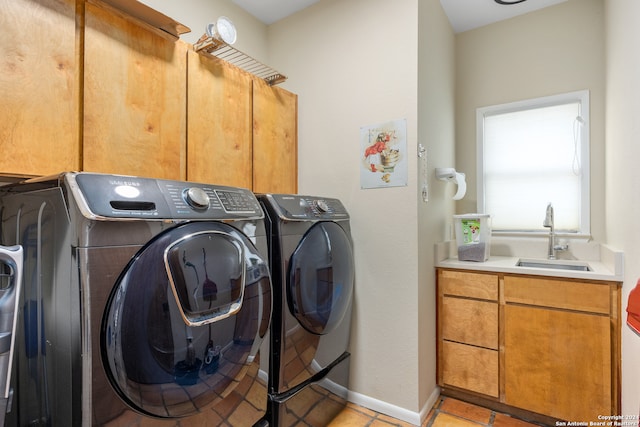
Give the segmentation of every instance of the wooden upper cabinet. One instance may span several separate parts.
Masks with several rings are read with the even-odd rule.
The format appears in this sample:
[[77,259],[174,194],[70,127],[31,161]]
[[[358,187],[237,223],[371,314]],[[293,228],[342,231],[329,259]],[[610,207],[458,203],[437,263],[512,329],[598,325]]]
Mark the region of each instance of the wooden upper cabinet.
[[186,179],[186,69],[188,44],[164,35],[158,30],[140,21],[127,17],[109,6],[96,2],[86,3],[85,14],[84,96],[84,121],[83,170],[89,171],[170,179]]
[[249,74],[220,60],[190,51],[188,55],[188,121],[187,179],[191,181],[234,186],[252,189],[252,79]]
[[257,193],[297,193],[297,95],[277,87],[270,86],[265,82],[254,79],[253,92],[253,191]]
[[77,170],[80,166],[80,133],[79,114],[80,96],[79,71],[80,55],[76,35],[76,0],[12,0],[0,2],[0,14],[2,21],[0,36],[0,70],[0,95],[2,99],[0,106],[0,174],[17,175],[47,175],[69,170]]
[[3,25],[0,37],[1,58],[0,91],[3,101],[0,105],[0,176],[40,176],[74,170],[201,182],[249,188],[256,192],[297,193],[297,95],[280,88],[270,86],[262,80],[221,60],[198,54],[186,43],[99,0],[13,0],[0,3]]

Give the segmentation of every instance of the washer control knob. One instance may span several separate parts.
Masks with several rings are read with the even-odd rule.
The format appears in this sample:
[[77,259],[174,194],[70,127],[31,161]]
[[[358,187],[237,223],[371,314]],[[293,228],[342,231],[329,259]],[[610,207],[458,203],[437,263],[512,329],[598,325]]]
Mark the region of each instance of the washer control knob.
[[325,200],[317,200],[313,202],[318,211],[322,213],[325,213],[329,211],[329,207]]
[[184,198],[188,205],[195,209],[207,209],[209,206],[210,199],[208,194],[200,188],[196,187],[190,187],[184,191]]

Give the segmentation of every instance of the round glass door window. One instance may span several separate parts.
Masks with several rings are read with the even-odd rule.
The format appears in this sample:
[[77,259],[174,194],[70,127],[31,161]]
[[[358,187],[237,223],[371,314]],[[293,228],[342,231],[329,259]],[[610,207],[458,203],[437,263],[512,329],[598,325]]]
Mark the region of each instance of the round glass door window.
[[287,297],[291,313],[306,330],[315,334],[321,335],[330,333],[338,326],[351,307],[355,274],[352,247],[349,235],[335,222],[320,222],[306,232],[290,259],[288,275]]
[[234,228],[223,223],[189,223],[171,229],[159,235],[139,251],[120,276],[112,292],[103,318],[101,341],[103,364],[113,387],[132,408],[147,415],[166,418],[183,417],[197,412],[227,395],[244,376],[247,364],[252,361],[267,330],[271,313],[271,284],[267,264],[247,237]]

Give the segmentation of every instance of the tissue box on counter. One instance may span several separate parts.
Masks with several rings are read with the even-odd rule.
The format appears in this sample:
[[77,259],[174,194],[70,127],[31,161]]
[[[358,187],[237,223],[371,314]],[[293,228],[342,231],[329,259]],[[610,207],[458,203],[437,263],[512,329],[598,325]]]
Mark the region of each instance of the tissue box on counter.
[[490,241],[491,235],[490,214],[465,214],[463,215],[454,215],[455,232],[458,251],[458,259],[462,261],[472,261],[483,262],[489,259],[490,251]]

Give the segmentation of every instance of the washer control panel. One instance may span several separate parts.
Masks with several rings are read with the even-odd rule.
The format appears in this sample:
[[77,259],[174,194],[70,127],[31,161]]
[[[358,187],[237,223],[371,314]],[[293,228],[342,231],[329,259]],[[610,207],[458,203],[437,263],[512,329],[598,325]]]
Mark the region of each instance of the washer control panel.
[[113,218],[177,219],[218,219],[262,218],[264,214],[254,194],[247,189],[189,182],[91,173],[74,173],[66,176],[72,191],[84,202],[84,208],[92,215]]
[[282,219],[291,220],[333,220],[348,219],[349,215],[346,209],[339,199],[321,197],[298,195],[276,194],[270,194],[265,196],[278,212],[278,214]]

